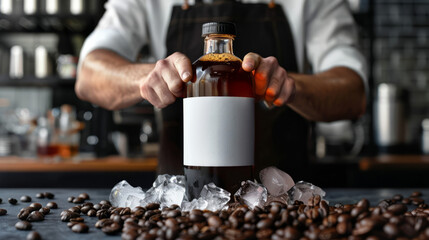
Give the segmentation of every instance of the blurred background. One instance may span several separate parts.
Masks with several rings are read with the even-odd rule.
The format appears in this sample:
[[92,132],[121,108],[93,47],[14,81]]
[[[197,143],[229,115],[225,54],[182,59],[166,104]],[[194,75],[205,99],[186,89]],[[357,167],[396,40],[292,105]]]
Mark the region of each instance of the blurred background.
[[[132,107],[118,111],[109,111],[78,99],[74,92],[74,86],[79,53],[84,40],[93,30],[104,11],[104,0],[0,0],[0,187],[111,187],[124,178],[134,185],[149,187],[156,176],[159,130],[157,126],[159,115],[148,102],[144,101]],[[429,62],[429,0],[348,0],[349,6],[358,25],[361,47],[369,66],[369,86],[367,112],[363,117],[355,121],[342,121],[330,123],[313,123],[310,145],[310,163],[307,180],[324,187],[429,187],[428,171],[429,167]],[[148,50],[143,47],[140,57],[147,60]]]

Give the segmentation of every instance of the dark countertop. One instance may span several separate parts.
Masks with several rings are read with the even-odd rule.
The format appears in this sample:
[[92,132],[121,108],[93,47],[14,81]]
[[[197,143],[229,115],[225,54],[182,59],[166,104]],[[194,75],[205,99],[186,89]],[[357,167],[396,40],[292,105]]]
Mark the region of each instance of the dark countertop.
[[[0,197],[3,201],[0,206],[8,211],[7,215],[0,217],[0,239],[25,239],[29,231],[19,231],[14,228],[15,223],[19,221],[17,215],[21,208],[29,206],[31,203],[24,203],[19,201],[21,196],[26,195],[33,197],[31,202],[38,202],[45,206],[48,202],[53,201],[57,203],[59,208],[51,210],[51,213],[46,216],[44,222],[33,222],[33,230],[38,231],[41,235],[43,239],[73,239],[77,240],[90,239],[120,239],[120,235],[112,236],[107,236],[100,230],[93,227],[98,218],[92,217],[92,218],[85,216],[85,221],[90,228],[89,233],[79,234],[73,232],[67,227],[67,223],[60,221],[60,212],[77,204],[67,202],[68,196],[77,196],[81,193],[87,192],[91,196],[90,202],[97,203],[102,200],[108,199],[110,193],[110,189],[46,189],[36,188],[32,189],[6,188],[0,188]],[[396,194],[401,194],[406,198],[414,191],[421,191],[423,194],[423,199],[429,203],[429,189],[337,189],[325,189],[327,194],[326,199],[332,204],[341,203],[345,204],[354,203],[363,198],[370,200],[371,205],[375,205],[381,200],[393,197]],[[56,195],[53,200],[48,199],[38,199],[34,196],[40,192],[50,192]],[[7,200],[11,197],[18,199],[17,205],[10,205]]]

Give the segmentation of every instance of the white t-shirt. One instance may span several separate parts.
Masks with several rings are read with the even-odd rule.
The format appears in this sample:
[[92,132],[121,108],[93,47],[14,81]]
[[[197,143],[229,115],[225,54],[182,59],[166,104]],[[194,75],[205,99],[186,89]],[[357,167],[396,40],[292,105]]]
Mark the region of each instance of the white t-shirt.
[[[307,60],[315,74],[337,66],[345,66],[357,72],[362,78],[367,89],[367,79],[366,75],[367,67],[365,59],[358,49],[357,29],[345,1],[339,0],[275,0],[277,4],[281,5],[289,22],[293,36],[298,66],[300,72],[304,71],[304,64]],[[143,45],[148,45],[154,61],[167,57],[165,44],[167,31],[173,6],[183,4],[183,0],[109,0],[105,5],[106,11],[95,29],[87,38],[80,54],[80,64],[88,53],[96,49],[109,49],[134,62],[139,51]],[[271,0],[241,0],[245,3],[267,3]]]

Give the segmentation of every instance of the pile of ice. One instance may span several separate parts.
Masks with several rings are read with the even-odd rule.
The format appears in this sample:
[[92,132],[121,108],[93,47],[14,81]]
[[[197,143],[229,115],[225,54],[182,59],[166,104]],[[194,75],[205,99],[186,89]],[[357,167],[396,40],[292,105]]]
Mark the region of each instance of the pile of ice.
[[[166,174],[164,175],[159,175],[150,189],[145,192],[139,187],[134,187],[124,180],[115,185],[112,190],[110,196],[110,200],[113,206],[134,208],[137,206],[144,206],[150,203],[159,203],[161,208],[175,204],[181,207],[182,211],[189,211],[195,209],[215,211],[223,209],[227,207],[227,203],[231,200],[231,194],[225,190],[218,187],[213,183],[208,184],[204,186],[200,194],[199,198],[189,201],[185,193],[185,177],[181,175],[174,176]],[[302,181],[295,183],[291,177],[286,173],[274,167],[269,167],[262,170],[260,173],[261,184],[254,181],[247,180],[242,182],[240,189],[234,195],[235,201],[245,204],[251,208],[261,207],[273,201],[281,202],[286,204],[290,204],[296,201],[300,201],[307,203],[309,198],[315,195],[325,196],[325,192],[320,188],[310,183]]]

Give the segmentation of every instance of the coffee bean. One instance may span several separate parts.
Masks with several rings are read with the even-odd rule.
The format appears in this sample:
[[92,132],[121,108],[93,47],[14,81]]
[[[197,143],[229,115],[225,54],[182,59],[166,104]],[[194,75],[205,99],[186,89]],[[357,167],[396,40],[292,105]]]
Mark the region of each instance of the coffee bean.
[[55,202],[50,202],[48,203],[47,203],[46,207],[50,208],[51,209],[57,209],[58,207],[57,203]]
[[388,211],[394,214],[395,215],[400,215],[404,213],[408,210],[406,205],[399,203],[396,204],[394,204],[388,207],[387,210]]
[[352,226],[351,222],[341,222],[339,223],[338,223],[336,227],[336,232],[337,230],[338,234],[343,235],[350,234],[351,232]]
[[66,210],[61,213],[61,221],[66,222],[70,221],[71,218],[76,218],[80,216],[80,214],[78,213],[72,212],[68,210]]
[[93,208],[90,206],[85,206],[80,209],[81,213],[85,214],[89,213],[87,212]]
[[96,215],[96,210],[94,209],[90,209],[87,213],[88,216],[91,217],[95,217]]
[[174,218],[181,215],[181,214],[180,210],[174,209],[176,210],[173,210],[169,211],[166,215],[166,217],[170,218]]
[[424,203],[424,200],[422,198],[414,197],[415,198],[411,198],[410,197],[411,201],[412,204],[417,206]]
[[79,204],[84,202],[86,200],[84,198],[78,197],[76,198],[75,198],[72,200],[72,204],[73,203]]
[[46,207],[42,207],[44,208],[39,209],[39,212],[43,213],[43,215],[46,215],[50,213],[50,208]]
[[159,209],[160,205],[157,203],[151,203],[147,205],[144,207],[148,210],[152,210]]
[[44,220],[44,216],[43,213],[42,213],[38,211],[33,211],[33,213],[32,211],[28,217],[27,216],[27,221],[32,222],[38,221],[42,221]]
[[84,222],[84,218],[80,217],[76,217],[78,218],[72,218],[71,217],[70,222]]
[[71,196],[67,198],[67,201],[71,203],[72,203],[75,198],[74,196]]
[[1,209],[0,207],[0,216],[6,215],[7,214],[7,210],[5,209]]
[[26,238],[28,240],[40,240],[42,239],[41,235],[37,232],[35,231],[33,231],[29,233]]
[[49,192],[45,192],[44,195],[45,197],[49,199],[52,199],[56,196],[54,194]]
[[356,225],[356,227],[353,231],[352,234],[356,236],[362,236],[368,233],[374,228],[375,224],[373,220],[369,218],[366,218],[359,222],[359,225]]
[[96,217],[97,215],[98,219],[108,218],[109,216],[108,210],[104,209],[101,209],[96,212]]
[[35,210],[38,210],[42,208],[42,205],[39,203],[33,203],[29,206]]
[[273,220],[268,218],[264,219],[263,219],[258,222],[256,226],[259,229],[271,228],[273,225]]
[[383,230],[388,237],[390,238],[394,238],[399,235],[399,230],[396,224],[390,223],[388,223],[384,225]]
[[32,211],[25,209],[23,209],[18,213],[17,218],[21,220],[26,220]]
[[114,222],[109,225],[103,227],[102,230],[105,234],[109,235],[113,235],[119,232],[120,232],[121,228],[121,227],[118,223]]
[[[107,205],[111,206],[113,205],[109,202],[111,201],[105,200],[100,201],[100,204],[103,205]],[[159,204],[158,205],[159,207]]]
[[398,194],[394,195],[392,199],[393,199],[398,202],[403,200],[403,196],[401,194]]
[[210,216],[207,220],[209,226],[214,227],[216,228],[221,226],[222,225],[222,221],[218,216],[214,215],[215,216]]
[[80,208],[76,206],[69,208],[68,210],[72,212],[79,213],[81,212]]
[[46,197],[45,196],[44,193],[37,193],[36,196],[36,198],[42,199]]
[[8,202],[13,205],[16,205],[17,204],[17,200],[14,198],[8,198]]
[[30,196],[24,195],[26,196],[21,196],[20,201],[23,202],[31,202],[31,200],[32,200]]
[[366,198],[362,199],[357,203],[357,207],[361,207],[366,210],[369,208],[370,204],[368,200],[369,199],[364,199]]
[[390,201],[388,200],[381,200],[383,201],[379,202],[378,206],[384,209],[388,207],[389,205],[390,207]]
[[296,229],[292,227],[288,226],[284,229],[284,238],[293,240],[298,239],[299,239],[300,235],[299,231]]
[[273,230],[272,229],[268,229],[264,228],[266,229],[262,229],[258,231],[257,230],[256,237],[259,239],[269,239],[271,236],[273,232]]
[[410,197],[421,197],[422,195],[423,194],[419,191],[413,191],[415,192],[411,193]]
[[78,198],[83,198],[85,200],[90,200],[90,196],[86,193],[83,193],[79,194]]
[[82,223],[78,223],[74,225],[73,225],[71,229],[73,232],[78,233],[87,233],[89,229],[89,228],[86,224]]
[[26,221],[20,221],[15,224],[15,228],[19,230],[31,230],[32,228],[32,224],[30,222]]

